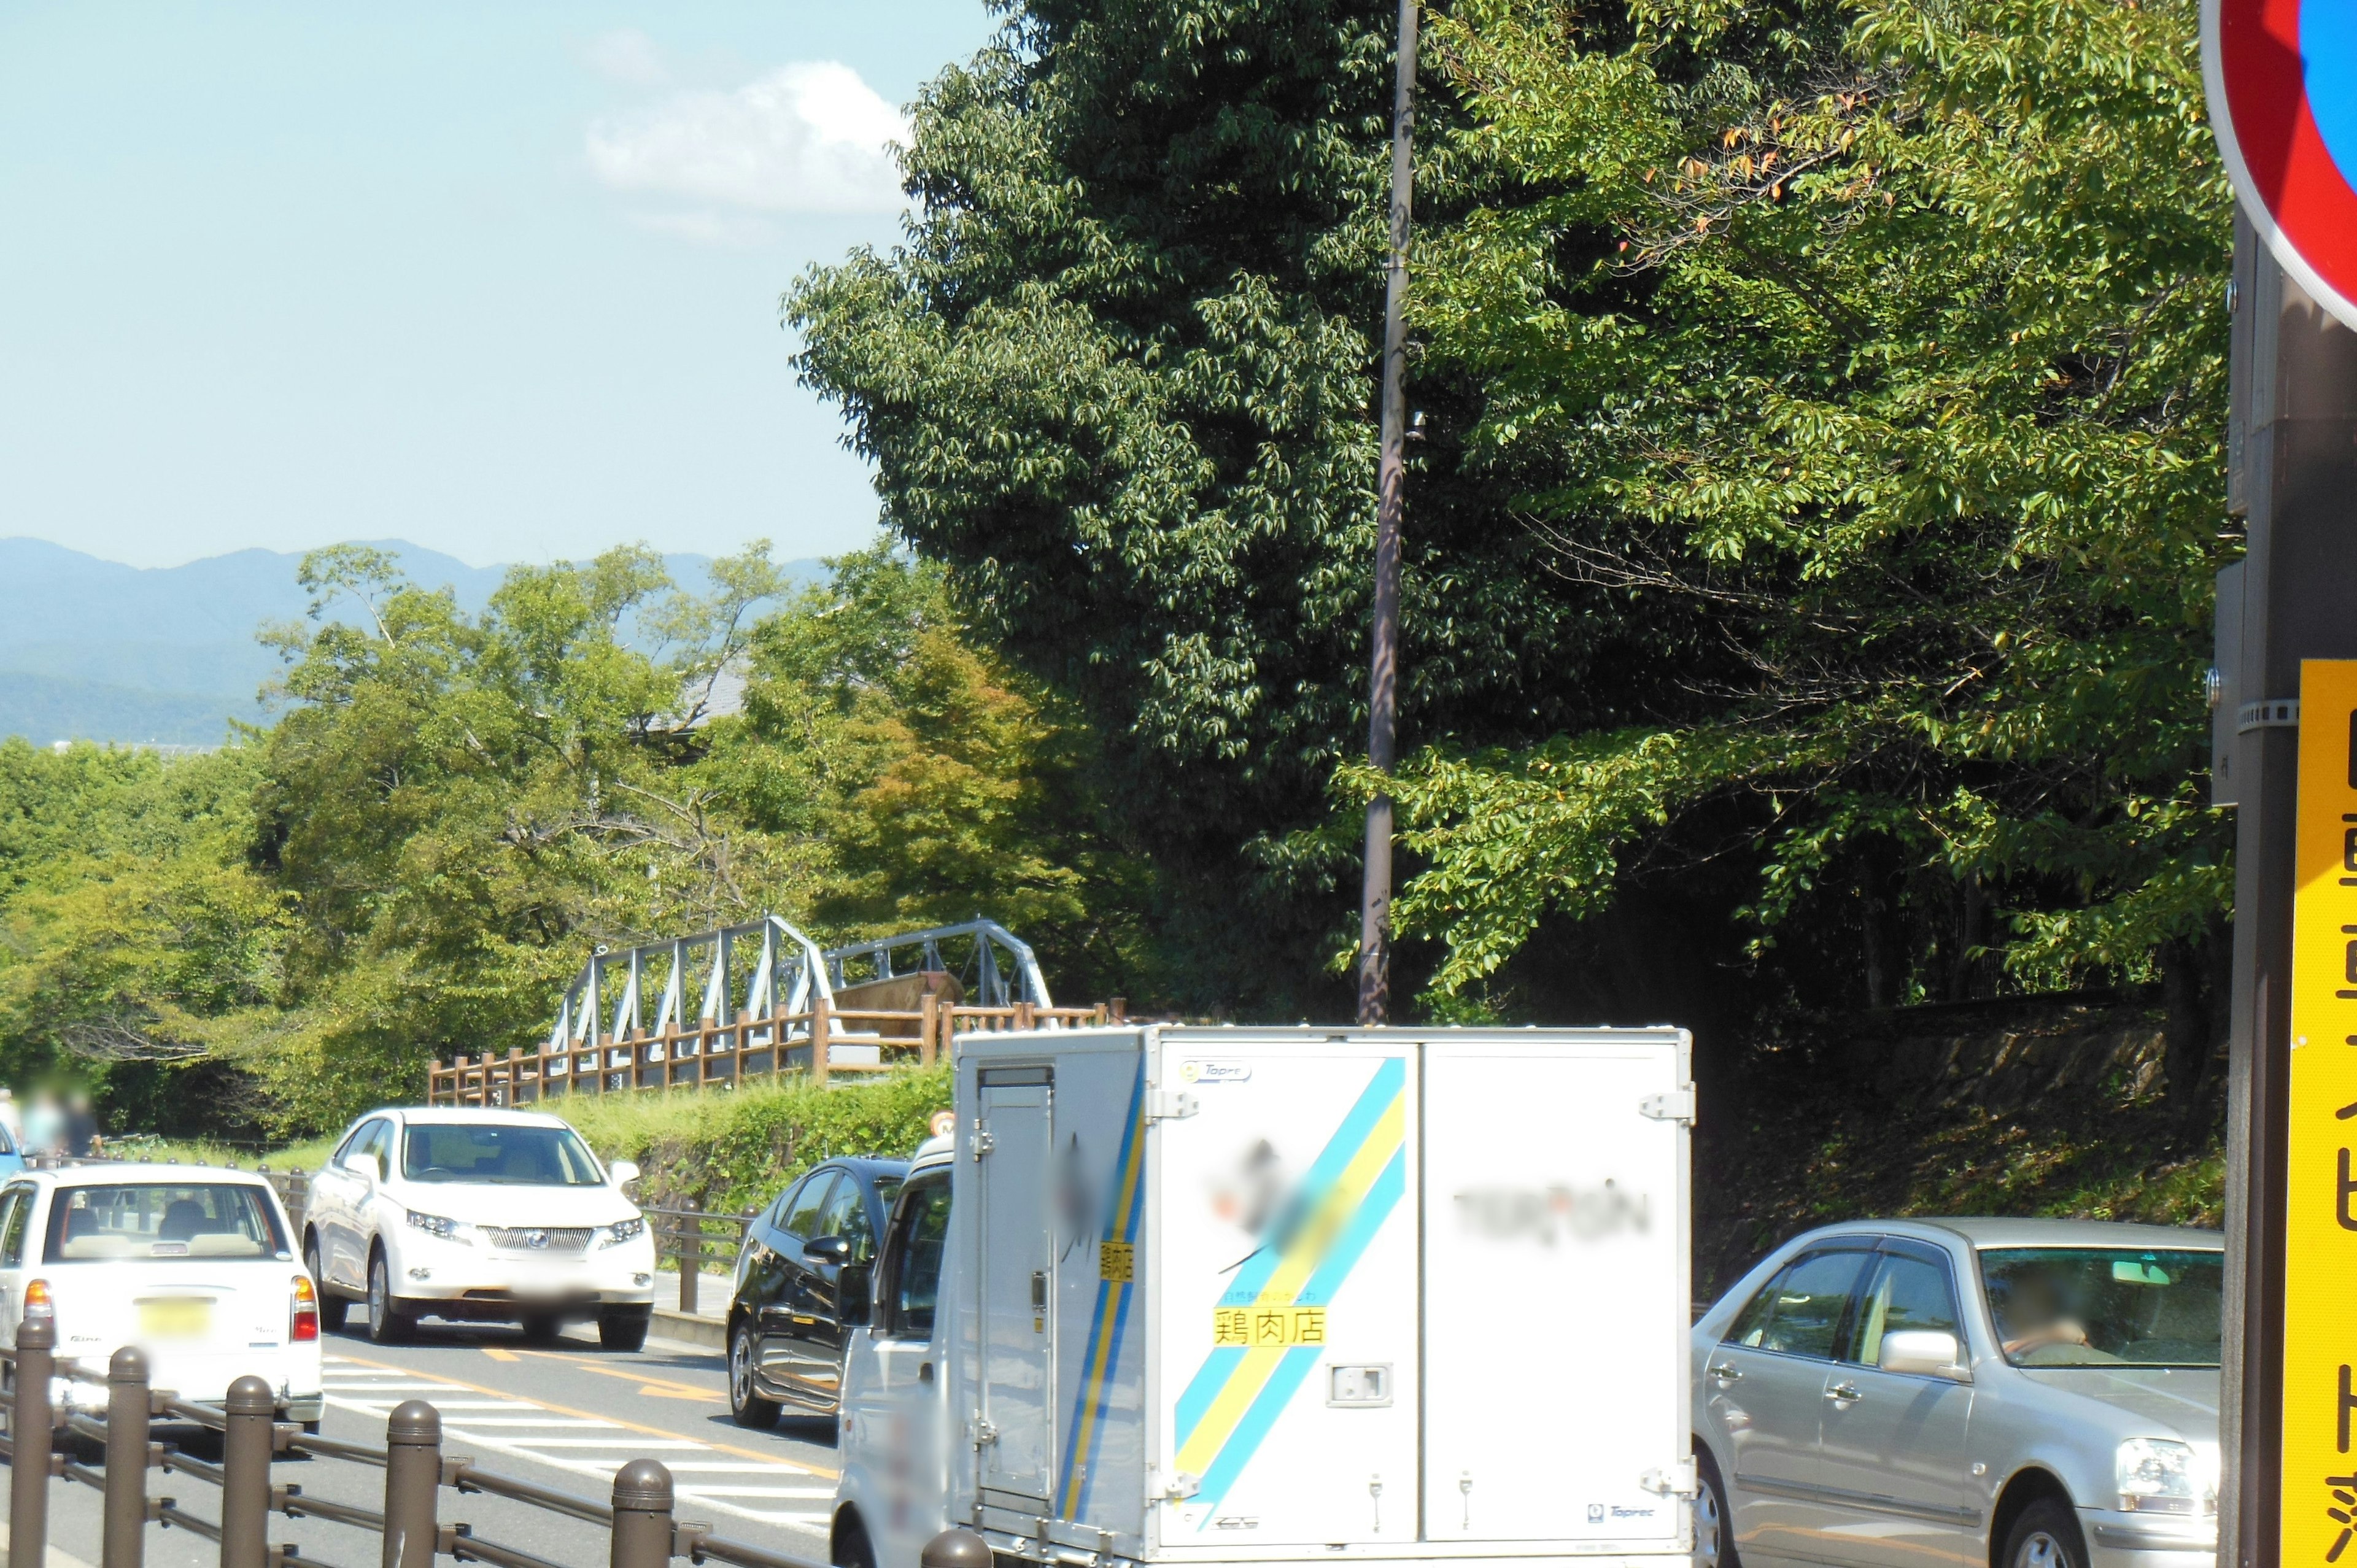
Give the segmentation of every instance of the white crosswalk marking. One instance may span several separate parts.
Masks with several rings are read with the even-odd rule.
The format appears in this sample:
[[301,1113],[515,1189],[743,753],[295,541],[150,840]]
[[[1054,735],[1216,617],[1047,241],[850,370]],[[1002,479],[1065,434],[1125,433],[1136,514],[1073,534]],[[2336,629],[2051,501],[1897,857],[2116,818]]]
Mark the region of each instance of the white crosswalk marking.
[[411,1397],[426,1397],[444,1416],[446,1437],[472,1450],[511,1456],[608,1484],[619,1467],[638,1457],[661,1457],[674,1473],[677,1497],[708,1509],[769,1524],[823,1530],[834,1491],[825,1476],[792,1461],[766,1462],[687,1437],[656,1437],[626,1428],[626,1423],[558,1412],[523,1396],[485,1397],[490,1391],[399,1369],[371,1368],[331,1356],[323,1373],[328,1404],[380,1423],[395,1405]]

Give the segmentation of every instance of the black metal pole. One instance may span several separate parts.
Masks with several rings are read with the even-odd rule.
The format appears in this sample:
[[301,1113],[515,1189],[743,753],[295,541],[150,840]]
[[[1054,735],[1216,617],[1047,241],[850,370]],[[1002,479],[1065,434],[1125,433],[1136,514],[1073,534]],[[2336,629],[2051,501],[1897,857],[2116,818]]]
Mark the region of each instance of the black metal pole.
[[2300,660],[2357,657],[2357,334],[2341,326],[2286,276],[2237,217],[2230,505],[2247,513],[2247,551],[2240,578],[2240,647],[2220,649],[2234,691],[2230,798],[2237,801],[2237,871],[2227,1132],[2226,1291],[2222,1400],[2221,1568],[2278,1568],[2281,1529],[2286,1155]]
[[[1392,151],[1386,301],[1383,358],[1377,524],[1371,664],[1369,757],[1372,767],[1388,776],[1395,762],[1401,553],[1404,503],[1405,379],[1405,312],[1413,181],[1412,139],[1418,19],[1417,0],[1400,0]],[[1381,1026],[1388,1016],[1394,803],[1387,792],[1371,799],[1367,809],[1357,1015],[1361,1026]]]
[[382,1568],[434,1568],[438,1541],[438,1495],[442,1467],[440,1419],[434,1405],[412,1399],[391,1412],[387,1426],[388,1460],[385,1483]]
[[11,1447],[11,1504],[9,1522],[8,1568],[43,1568],[47,1538],[48,1485],[51,1471],[52,1436],[51,1380],[54,1375],[55,1321],[47,1309],[28,1310],[18,1326],[16,1342],[16,1386],[9,1434]]
[[673,1533],[673,1481],[666,1466],[652,1459],[638,1459],[624,1466],[615,1476],[610,1495],[614,1519],[609,1548],[609,1568],[665,1568],[672,1554]]
[[220,1560],[222,1568],[267,1568],[269,1555],[268,1534],[275,1396],[268,1383],[251,1373],[234,1380],[226,1391],[222,1472]]
[[115,1351],[110,1362],[103,1479],[102,1568],[141,1568],[147,1516],[146,1473],[150,1460],[149,1424],[152,1408],[147,1359],[137,1347],[124,1347]]

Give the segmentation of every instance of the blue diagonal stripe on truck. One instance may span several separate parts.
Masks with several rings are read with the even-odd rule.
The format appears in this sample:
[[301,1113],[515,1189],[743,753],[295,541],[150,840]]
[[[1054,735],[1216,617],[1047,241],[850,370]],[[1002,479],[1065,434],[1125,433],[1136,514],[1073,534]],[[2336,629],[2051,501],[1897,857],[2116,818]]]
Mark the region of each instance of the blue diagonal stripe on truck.
[[[1196,1498],[1206,1510],[1199,1530],[1211,1522],[1212,1511],[1240,1475],[1321,1354],[1324,1347],[1302,1346],[1288,1350],[1202,1477]],[[1303,1305],[1328,1305],[1405,1195],[1405,1149],[1394,1156],[1326,1260],[1302,1288],[1297,1300]]]
[[[1303,1180],[1298,1199],[1306,1208],[1322,1200],[1351,1162],[1405,1086],[1405,1062],[1395,1058],[1380,1064],[1360,1099],[1340,1123]],[[1174,1406],[1177,1447],[1182,1447],[1246,1353],[1241,1347],[1214,1348]],[[1277,1250],[1263,1246],[1239,1268],[1236,1279],[1220,1299],[1222,1305],[1248,1305],[1253,1304],[1282,1262]]]
[[[1080,1389],[1073,1408],[1058,1494],[1060,1517],[1077,1521],[1084,1509],[1107,1412],[1106,1389],[1118,1362],[1136,1266],[1133,1251],[1131,1281],[1109,1282],[1100,1276]],[[1103,1229],[1103,1238],[1135,1245],[1142,1207],[1142,1122],[1144,1064],[1141,1060],[1132,1090]]]

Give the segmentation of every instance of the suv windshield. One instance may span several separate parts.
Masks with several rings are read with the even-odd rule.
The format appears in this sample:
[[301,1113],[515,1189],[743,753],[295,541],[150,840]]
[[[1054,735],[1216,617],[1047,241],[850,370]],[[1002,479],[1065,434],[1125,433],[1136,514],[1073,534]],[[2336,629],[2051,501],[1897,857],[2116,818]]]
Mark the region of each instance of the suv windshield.
[[407,1127],[403,1146],[403,1174],[414,1181],[537,1186],[602,1186],[603,1177],[587,1147],[571,1129],[560,1126],[470,1123],[415,1123]]
[[142,1261],[287,1258],[290,1251],[261,1188],[250,1184],[114,1184],[61,1187],[55,1195],[48,1219],[44,1256],[48,1263],[136,1259]]
[[1986,1294],[2003,1351],[2012,1365],[2033,1368],[2134,1365],[2215,1369],[2221,1363],[2222,1253],[2212,1251],[2137,1251],[2090,1248],[2023,1248],[1983,1251],[1980,1257]]

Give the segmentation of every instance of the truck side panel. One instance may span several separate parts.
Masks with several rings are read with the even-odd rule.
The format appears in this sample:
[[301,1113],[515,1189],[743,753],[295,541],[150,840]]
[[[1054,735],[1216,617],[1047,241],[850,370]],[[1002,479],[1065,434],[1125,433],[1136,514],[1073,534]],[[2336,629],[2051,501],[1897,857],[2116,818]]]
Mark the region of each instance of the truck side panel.
[[1665,1042],[1525,1044],[1437,1039],[1426,1045],[1426,1509],[1427,1538],[1435,1541],[1613,1541],[1644,1551],[1676,1547],[1684,1522],[1680,1499],[1663,1489],[1685,1458],[1685,1124],[1640,1109],[1682,1110],[1684,1055]]
[[1274,1548],[1404,1543],[1415,1540],[1417,1411],[1416,1170],[1417,1122],[1414,1046],[1238,1037],[1173,1030],[1162,1040],[1159,1081],[1196,1101],[1195,1113],[1157,1124],[1154,1250],[1159,1354],[1159,1485],[1179,1500],[1157,1511],[1162,1547],[1219,1550],[1244,1557]]

